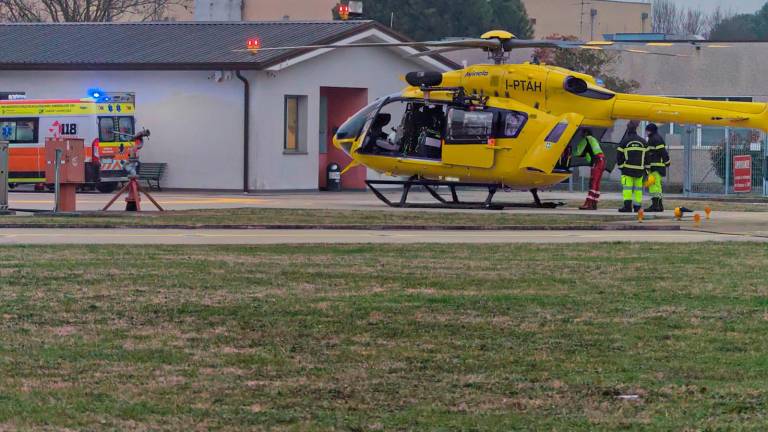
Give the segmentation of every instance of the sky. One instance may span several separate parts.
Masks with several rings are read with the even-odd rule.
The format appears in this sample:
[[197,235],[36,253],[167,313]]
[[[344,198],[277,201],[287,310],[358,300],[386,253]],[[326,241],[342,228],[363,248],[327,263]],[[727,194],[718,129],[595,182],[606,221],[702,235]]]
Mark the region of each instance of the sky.
[[719,5],[726,9],[731,9],[735,12],[740,13],[753,13],[762,7],[766,2],[766,0],[672,0],[680,6],[699,6],[710,12]]

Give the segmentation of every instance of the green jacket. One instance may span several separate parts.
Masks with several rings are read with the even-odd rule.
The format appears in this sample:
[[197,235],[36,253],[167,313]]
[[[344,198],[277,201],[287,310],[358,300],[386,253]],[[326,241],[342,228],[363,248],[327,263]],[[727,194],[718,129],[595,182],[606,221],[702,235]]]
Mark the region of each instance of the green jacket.
[[588,163],[592,163],[593,157],[604,153],[601,148],[599,141],[595,137],[591,136],[586,136],[577,144],[576,155],[578,157],[585,157]]

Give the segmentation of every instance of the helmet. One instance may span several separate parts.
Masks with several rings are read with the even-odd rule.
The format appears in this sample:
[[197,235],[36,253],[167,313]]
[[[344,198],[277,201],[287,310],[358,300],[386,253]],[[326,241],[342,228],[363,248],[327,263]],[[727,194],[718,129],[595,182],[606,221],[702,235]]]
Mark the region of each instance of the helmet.
[[658,132],[658,127],[657,125],[653,123],[649,123],[646,127],[645,131],[654,134]]

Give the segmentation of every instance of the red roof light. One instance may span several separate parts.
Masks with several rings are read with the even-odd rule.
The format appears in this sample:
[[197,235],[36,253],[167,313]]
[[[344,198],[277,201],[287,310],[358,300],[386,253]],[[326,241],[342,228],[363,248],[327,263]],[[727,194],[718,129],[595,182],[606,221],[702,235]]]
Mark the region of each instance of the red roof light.
[[341,20],[348,20],[349,18],[350,13],[350,9],[349,5],[345,4],[339,4],[338,9],[338,13]]
[[260,39],[256,38],[252,38],[247,40],[247,49],[251,51],[257,51],[262,47]]

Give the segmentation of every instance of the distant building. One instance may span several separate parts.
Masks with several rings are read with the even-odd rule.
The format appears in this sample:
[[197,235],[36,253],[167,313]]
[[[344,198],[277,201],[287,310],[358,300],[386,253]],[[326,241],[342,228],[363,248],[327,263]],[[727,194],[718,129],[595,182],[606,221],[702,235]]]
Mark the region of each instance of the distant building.
[[554,34],[576,36],[584,40],[602,39],[602,34],[613,33],[643,33],[651,31],[651,4],[647,2],[617,1],[604,0],[523,0],[528,14],[534,24],[535,36],[541,38]]
[[200,21],[222,21],[226,20],[263,21],[288,20],[327,20],[332,18],[332,10],[339,0],[195,0],[194,19]]
[[[602,0],[522,0],[533,23],[536,37],[542,38],[552,34],[571,35],[587,40],[601,39],[603,34],[628,33],[645,33],[651,31],[651,6],[650,2]],[[332,11],[340,0],[188,0],[185,6],[173,5],[157,14],[143,10],[139,13],[123,15],[118,21],[143,21],[148,15],[150,20],[185,21],[281,21],[328,20],[332,18]]]
[[[651,4],[630,1],[592,0],[523,0],[529,16],[535,25],[535,33],[537,37],[545,37],[552,34],[573,35],[585,39],[599,39],[604,33],[643,33],[651,30],[650,25]],[[330,19],[334,6],[338,4],[338,0],[195,0],[195,19],[204,21],[235,20],[255,21],[266,20],[317,20]],[[183,20],[185,15],[183,13],[176,19]]]
[[[140,2],[142,5],[134,6],[126,6],[117,17],[112,17],[105,20],[108,21],[189,21],[193,19],[193,12],[196,0],[184,0],[164,7],[160,7],[147,3]],[[46,13],[46,9],[42,0],[25,0],[24,4],[28,5],[39,14],[42,21],[51,21],[51,15]],[[10,7],[1,5],[6,2],[0,1],[0,22],[6,21],[3,15],[4,9]],[[224,1],[235,1],[239,3],[241,0],[215,0],[216,3]],[[209,4],[214,2],[209,0]]]

